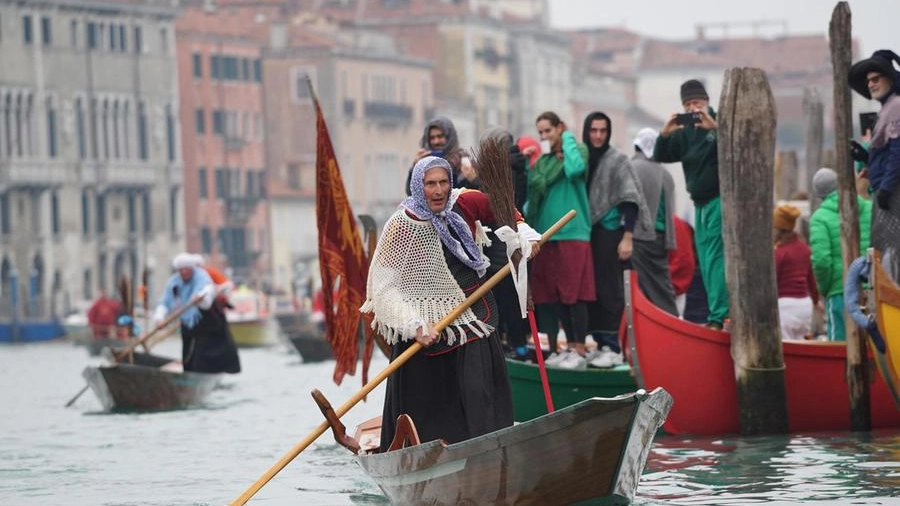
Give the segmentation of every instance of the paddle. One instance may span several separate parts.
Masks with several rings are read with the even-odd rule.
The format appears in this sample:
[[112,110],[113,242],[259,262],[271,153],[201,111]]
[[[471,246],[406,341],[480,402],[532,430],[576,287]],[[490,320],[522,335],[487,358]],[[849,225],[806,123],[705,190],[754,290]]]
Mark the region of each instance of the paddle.
[[[130,355],[137,346],[145,343],[151,337],[176,320],[189,308],[194,306],[202,300],[202,295],[197,295],[189,303],[175,310],[160,324],[137,340],[132,342],[122,350],[113,353],[113,357],[116,362],[121,361],[125,356]],[[69,407],[75,403],[80,396],[86,392],[89,386],[86,384],[81,390],[66,403],[64,407]]]
[[[331,427],[326,419],[309,434],[292,448],[262,476],[232,502],[229,506],[242,506],[279,472],[314,441]],[[421,344],[414,341],[411,346],[393,361],[374,378],[335,411],[337,418],[341,418],[345,414],[391,374],[399,368],[422,348]],[[484,283],[448,315],[434,326],[435,332],[440,332],[474,303],[484,296],[500,281],[510,272],[510,264],[506,265]],[[577,214],[574,210],[570,210],[542,235],[542,245]]]

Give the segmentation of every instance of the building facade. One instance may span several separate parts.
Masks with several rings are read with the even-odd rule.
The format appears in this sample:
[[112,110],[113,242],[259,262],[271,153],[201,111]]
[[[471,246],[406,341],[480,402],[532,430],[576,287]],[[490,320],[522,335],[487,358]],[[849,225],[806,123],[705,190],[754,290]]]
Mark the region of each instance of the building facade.
[[183,248],[182,184],[174,37],[175,2],[108,2],[49,0],[38,3],[5,1],[0,2],[0,138],[0,318],[45,319],[59,317],[97,297],[98,289],[111,291],[123,275],[138,284],[146,275],[150,297],[156,297],[168,276],[171,257]]
[[205,255],[209,264],[221,269],[237,281],[264,288],[272,283],[270,237],[268,222],[267,179],[264,142],[265,135],[263,115],[262,42],[259,37],[267,31],[266,9],[227,8],[217,9],[190,7],[182,12],[176,23],[181,107],[182,141],[185,147],[184,166],[184,196],[187,250]]

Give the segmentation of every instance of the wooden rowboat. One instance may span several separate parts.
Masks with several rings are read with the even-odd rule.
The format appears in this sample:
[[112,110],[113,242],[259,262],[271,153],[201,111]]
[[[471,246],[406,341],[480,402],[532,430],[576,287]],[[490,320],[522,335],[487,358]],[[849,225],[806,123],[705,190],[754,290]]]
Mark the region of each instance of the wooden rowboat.
[[[585,370],[571,370],[548,367],[547,372],[554,407],[559,409],[593,397],[612,397],[629,392],[635,391],[637,387],[628,365],[622,365],[607,369],[589,368]],[[544,397],[539,368],[536,364],[507,358],[506,363],[513,396],[514,416],[515,421],[526,421],[547,414],[547,405]]]
[[267,346],[276,343],[276,324],[271,318],[253,318],[243,319],[236,317],[228,317],[229,328],[236,345],[241,348],[258,347]]
[[876,362],[882,377],[890,387],[896,408],[900,411],[900,286],[893,282],[883,267],[880,254],[876,250],[872,250],[870,279],[872,283],[873,304],[878,330],[885,342],[886,351],[882,354],[876,350],[875,354]]
[[394,505],[413,506],[489,505],[548,506],[603,504],[628,504],[633,498],[655,434],[671,408],[672,398],[664,389],[657,389],[649,394],[643,391],[611,398],[592,398],[529,421],[456,444],[447,444],[439,440],[419,443],[414,426],[407,416],[398,425],[398,436],[386,453],[377,453],[380,420],[376,419],[361,425],[357,431],[357,440],[363,444],[357,454],[358,462]]
[[132,410],[147,411],[166,410],[182,408],[202,402],[221,380],[222,374],[217,374],[178,371],[160,367],[172,363],[172,359],[148,354],[134,353],[134,363],[125,362],[96,367],[86,367],[82,374],[90,387],[100,401],[105,410]]
[[[740,432],[739,409],[730,335],[726,332],[713,330],[676,318],[654,306],[638,289],[636,274],[632,271],[626,278],[626,316],[628,320],[632,365],[638,385],[642,388],[661,386],[672,394],[675,404],[663,427],[669,434],[727,434]],[[785,367],[784,374],[788,406],[789,428],[791,432],[850,429],[849,391],[846,381],[846,342],[783,341],[783,352]],[[879,375],[875,375],[870,387],[872,428],[900,427],[900,412],[896,409],[887,385]]]

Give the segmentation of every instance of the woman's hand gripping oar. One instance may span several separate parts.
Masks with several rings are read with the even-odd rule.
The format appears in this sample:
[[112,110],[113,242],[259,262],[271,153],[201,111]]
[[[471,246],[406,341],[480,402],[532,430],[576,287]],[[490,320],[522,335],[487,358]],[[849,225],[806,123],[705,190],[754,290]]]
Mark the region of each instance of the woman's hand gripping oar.
[[[328,430],[330,426],[327,420],[321,423],[309,434],[292,448],[254,483],[231,503],[230,506],[242,506],[279,472],[321,435]],[[377,386],[419,351],[423,346],[415,341],[411,346],[394,360],[374,378],[335,411],[338,418],[344,415]],[[474,303],[483,297],[510,272],[510,266],[507,264],[484,283],[448,315],[434,326],[435,332],[440,332],[455,320]],[[542,235],[541,243],[543,244],[576,215],[575,210],[571,210]]]
[[[201,294],[193,298],[189,303],[175,310],[162,322],[153,329],[143,335],[140,339],[133,341],[127,346],[121,350],[113,353],[114,361],[119,362],[124,358],[130,356],[133,351],[136,347],[145,343],[153,336],[176,320],[188,309],[199,303],[203,297]],[[69,407],[74,404],[81,395],[90,387],[86,384],[81,390],[66,403],[64,407]]]

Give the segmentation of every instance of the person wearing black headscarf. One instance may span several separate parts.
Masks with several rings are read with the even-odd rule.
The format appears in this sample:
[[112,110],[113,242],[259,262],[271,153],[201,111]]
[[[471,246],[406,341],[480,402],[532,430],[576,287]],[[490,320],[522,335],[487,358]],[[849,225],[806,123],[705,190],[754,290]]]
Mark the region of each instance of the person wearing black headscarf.
[[[441,116],[430,120],[425,127],[420,142],[420,150],[417,152],[415,162],[427,156],[437,156],[443,158],[449,162],[453,170],[454,188],[470,188],[477,189],[479,185],[474,174],[467,174],[463,169],[467,162],[471,168],[471,163],[466,152],[459,147],[458,134],[451,120],[445,117]],[[410,179],[412,172],[412,167],[410,167],[405,186],[406,194],[410,196]]]
[[610,118],[604,112],[593,112],[585,118],[582,134],[583,140],[588,147],[587,186],[591,217],[591,243],[597,300],[589,310],[589,328],[601,350],[616,356],[611,363],[609,357],[600,356],[594,366],[608,367],[621,362],[618,332],[624,308],[624,293],[623,272],[630,262],[633,250],[633,234],[636,222],[640,218],[650,228],[650,218],[640,184],[627,155],[610,145],[612,126]]
[[849,71],[848,80],[852,89],[866,98],[877,100],[882,104],[872,134],[867,158],[870,183],[869,191],[874,195],[876,204],[873,208],[871,236],[872,246],[881,252],[891,275],[895,281],[900,279],[900,189],[897,184],[900,180],[900,72],[894,64],[900,64],[900,56],[889,50],[882,49],[875,52],[872,56],[853,65]]

